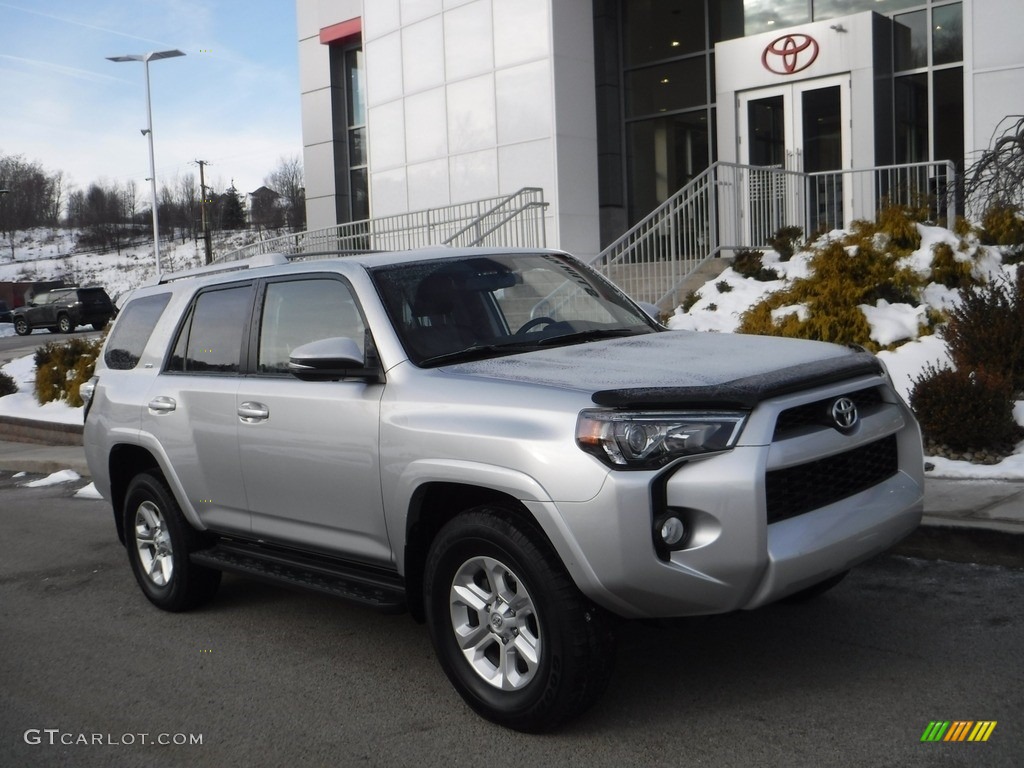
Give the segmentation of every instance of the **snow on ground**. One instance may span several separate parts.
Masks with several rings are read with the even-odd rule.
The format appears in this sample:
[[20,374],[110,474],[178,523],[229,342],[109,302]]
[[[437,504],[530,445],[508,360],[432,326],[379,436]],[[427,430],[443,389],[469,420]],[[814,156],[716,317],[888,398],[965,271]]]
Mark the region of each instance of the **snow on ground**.
[[34,355],[28,355],[12,361],[0,369],[13,378],[18,387],[18,392],[0,398],[0,415],[66,424],[83,424],[82,409],[72,407],[63,401],[54,401],[41,405],[36,400],[34,392],[35,370]]
[[25,483],[26,487],[43,487],[68,482],[73,482],[81,479],[81,476],[73,470],[69,469],[64,469],[53,473],[44,478]]
[[95,487],[94,483],[89,483],[78,490],[74,495],[75,498],[97,499],[101,499],[103,498]]
[[[15,236],[12,254],[11,241],[0,242],[0,280],[36,280],[63,279],[68,283],[104,285],[112,297],[151,280],[155,273],[151,247],[144,246],[106,255],[73,253],[73,238],[59,230],[35,230]],[[699,299],[687,313],[678,308],[667,324],[671,329],[722,332],[735,332],[743,312],[771,292],[782,289],[794,280],[808,275],[811,252],[798,253],[784,263],[774,251],[766,251],[762,263],[779,274],[780,280],[760,283],[728,269],[698,290]],[[914,380],[927,365],[941,366],[950,362],[944,342],[936,336],[916,336],[923,309],[880,301],[874,307],[862,306],[872,330],[872,338],[882,345],[908,340],[893,350],[879,353],[903,399],[907,399]],[[19,393],[0,398],[0,414],[53,422],[81,424],[81,410],[60,402],[39,406],[32,395],[34,364],[31,354],[10,363],[2,368],[18,382]],[[976,273],[991,278],[1010,270],[1002,265],[998,250],[978,247],[979,253],[958,251],[959,239],[946,229],[919,225],[923,244],[908,260],[908,265],[926,274],[933,246],[943,241],[952,245],[957,258],[974,260]],[[941,477],[1024,479],[1024,441],[1013,455],[996,465],[986,466],[937,458],[928,459],[936,468],[928,474]],[[202,247],[191,241],[161,244],[161,257],[165,271],[178,271],[199,265]],[[957,293],[934,283],[923,292],[924,303],[945,311],[956,301]],[[252,233],[238,233],[231,242],[220,244],[218,251],[240,246],[253,239]],[[777,315],[806,312],[806,308],[797,305],[776,310]],[[1024,426],[1024,400],[1015,409],[1016,420]],[[11,324],[0,324],[0,336],[14,334]],[[836,230],[825,237],[840,238],[844,233]],[[41,345],[49,333],[37,330]]]

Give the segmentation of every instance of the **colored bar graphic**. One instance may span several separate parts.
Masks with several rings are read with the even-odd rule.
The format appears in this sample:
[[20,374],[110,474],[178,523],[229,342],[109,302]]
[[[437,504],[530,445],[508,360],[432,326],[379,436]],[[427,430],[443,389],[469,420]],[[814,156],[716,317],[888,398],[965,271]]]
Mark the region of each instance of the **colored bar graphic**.
[[965,741],[978,742],[988,741],[998,721],[930,721],[923,733],[920,740],[924,742],[961,742]]
[[921,737],[921,742],[926,742],[941,741],[950,725],[950,721],[931,721]]

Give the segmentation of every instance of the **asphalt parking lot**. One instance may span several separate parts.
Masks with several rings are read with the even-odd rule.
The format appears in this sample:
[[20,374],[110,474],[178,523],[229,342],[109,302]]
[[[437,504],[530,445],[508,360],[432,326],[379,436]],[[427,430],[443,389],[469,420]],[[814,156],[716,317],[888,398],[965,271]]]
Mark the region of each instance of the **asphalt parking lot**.
[[[165,614],[148,605],[132,579],[105,502],[72,498],[72,487],[25,488],[23,478],[0,475],[0,766],[262,765],[458,766],[496,761],[535,766],[935,766],[1019,766],[1024,747],[1022,728],[1024,663],[1024,569],[889,556],[872,560],[818,602],[658,626],[633,622],[620,626],[617,664],[606,695],[588,714],[556,734],[529,737],[483,722],[463,705],[436,664],[425,629],[406,616],[386,616],[319,596],[295,593],[227,576],[217,601],[192,614]],[[934,720],[986,720],[998,723],[986,743],[927,743],[920,737]]]

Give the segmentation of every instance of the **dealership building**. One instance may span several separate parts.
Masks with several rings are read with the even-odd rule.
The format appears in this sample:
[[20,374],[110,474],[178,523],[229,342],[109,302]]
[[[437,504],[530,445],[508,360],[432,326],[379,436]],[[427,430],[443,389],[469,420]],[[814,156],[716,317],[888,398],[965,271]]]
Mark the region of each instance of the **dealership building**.
[[[297,0],[307,212],[310,229],[511,195],[526,187],[543,192],[545,243],[591,258],[715,166],[765,167],[803,175],[920,164],[934,193],[942,160],[957,174],[1008,124],[1007,117],[1024,113],[1024,2],[1017,0],[423,0]],[[840,212],[826,222],[839,225],[860,213],[851,176],[829,186],[827,203]],[[692,219],[726,215],[713,201],[707,213],[687,214]],[[718,195],[733,182],[715,175]],[[734,213],[739,218],[752,206],[748,198]],[[748,179],[746,198],[757,197]],[[758,238],[749,229],[739,239]]]

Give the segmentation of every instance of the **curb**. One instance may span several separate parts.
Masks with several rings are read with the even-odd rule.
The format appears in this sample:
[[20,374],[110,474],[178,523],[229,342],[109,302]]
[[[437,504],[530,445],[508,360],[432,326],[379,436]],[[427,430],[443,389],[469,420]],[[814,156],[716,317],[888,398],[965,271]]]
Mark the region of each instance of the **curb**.
[[1003,530],[924,523],[889,551],[889,554],[932,560],[943,560],[962,563],[971,563],[1024,569],[1024,534]]
[[0,416],[0,433],[4,439],[17,442],[53,446],[83,446],[83,425],[49,422],[6,416]]

